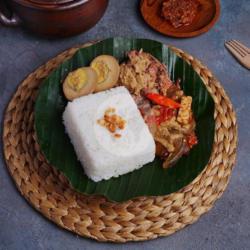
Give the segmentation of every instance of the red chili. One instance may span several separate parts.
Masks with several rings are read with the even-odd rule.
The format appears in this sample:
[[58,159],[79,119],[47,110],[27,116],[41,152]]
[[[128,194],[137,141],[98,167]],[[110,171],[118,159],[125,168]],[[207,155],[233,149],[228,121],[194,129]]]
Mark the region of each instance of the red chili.
[[189,147],[190,148],[191,148],[198,143],[198,140],[195,134],[192,134],[188,136],[187,139],[187,143]]
[[180,108],[181,105],[173,100],[164,96],[154,93],[149,93],[145,95],[147,96],[146,97],[150,100],[157,104],[162,106],[174,108],[175,109]]
[[157,116],[156,117],[156,121],[158,125],[167,120],[171,119],[175,114],[175,110],[172,108],[164,107],[162,106],[159,110],[160,114]]

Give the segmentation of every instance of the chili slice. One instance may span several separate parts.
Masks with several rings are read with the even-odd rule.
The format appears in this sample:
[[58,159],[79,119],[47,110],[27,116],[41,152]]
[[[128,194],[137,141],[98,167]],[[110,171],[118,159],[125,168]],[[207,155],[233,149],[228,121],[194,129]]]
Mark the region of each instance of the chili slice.
[[169,107],[176,109],[181,107],[181,105],[173,100],[164,96],[154,93],[147,93],[146,96],[147,98],[157,104],[162,106]]
[[190,149],[199,142],[198,141],[198,140],[195,134],[190,134],[192,135],[187,136],[187,143]]
[[159,126],[161,123],[166,121],[167,120],[171,119],[175,114],[175,109],[167,107],[161,106],[159,110],[160,114],[157,116],[156,117],[156,121]]

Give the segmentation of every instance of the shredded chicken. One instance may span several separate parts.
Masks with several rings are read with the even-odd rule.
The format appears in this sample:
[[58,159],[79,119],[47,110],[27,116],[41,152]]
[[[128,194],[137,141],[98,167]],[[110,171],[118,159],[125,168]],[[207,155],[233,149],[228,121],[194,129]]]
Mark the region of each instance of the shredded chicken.
[[128,53],[128,58],[129,58],[128,62],[121,65],[120,68],[120,83],[128,88],[134,95],[139,95],[141,91],[145,91],[150,90],[150,91],[159,92],[166,95],[168,88],[173,84],[168,75],[167,68],[154,57],[148,53],[142,51],[142,50],[138,52],[133,50]]

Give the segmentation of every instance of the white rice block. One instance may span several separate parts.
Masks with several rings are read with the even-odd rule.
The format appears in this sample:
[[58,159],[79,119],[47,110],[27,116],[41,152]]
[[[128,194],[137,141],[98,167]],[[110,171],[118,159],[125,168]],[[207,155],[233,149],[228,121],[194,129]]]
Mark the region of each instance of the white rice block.
[[[92,94],[78,98],[68,104],[63,115],[64,125],[73,145],[78,158],[82,164],[86,174],[90,178],[94,181],[106,180],[110,178],[119,176],[140,168],[145,164],[153,161],[155,157],[155,142],[134,101],[128,90],[124,87],[117,87],[112,89],[94,94]],[[126,124],[125,129],[117,131],[122,136],[116,139],[113,134],[106,128],[98,124],[97,120],[103,118],[105,111],[109,108],[116,108],[116,114],[126,120]]]

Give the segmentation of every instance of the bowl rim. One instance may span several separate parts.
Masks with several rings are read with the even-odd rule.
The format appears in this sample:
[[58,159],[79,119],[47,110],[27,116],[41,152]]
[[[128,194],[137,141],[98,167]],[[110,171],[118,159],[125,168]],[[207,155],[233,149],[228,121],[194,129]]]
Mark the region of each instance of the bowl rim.
[[[89,4],[92,1],[98,1],[96,0],[62,0],[49,2],[41,0],[10,0],[15,3],[23,6],[26,7],[38,10],[55,11],[65,10],[70,9],[77,7],[81,5]],[[103,1],[107,1],[109,0],[105,0]]]

